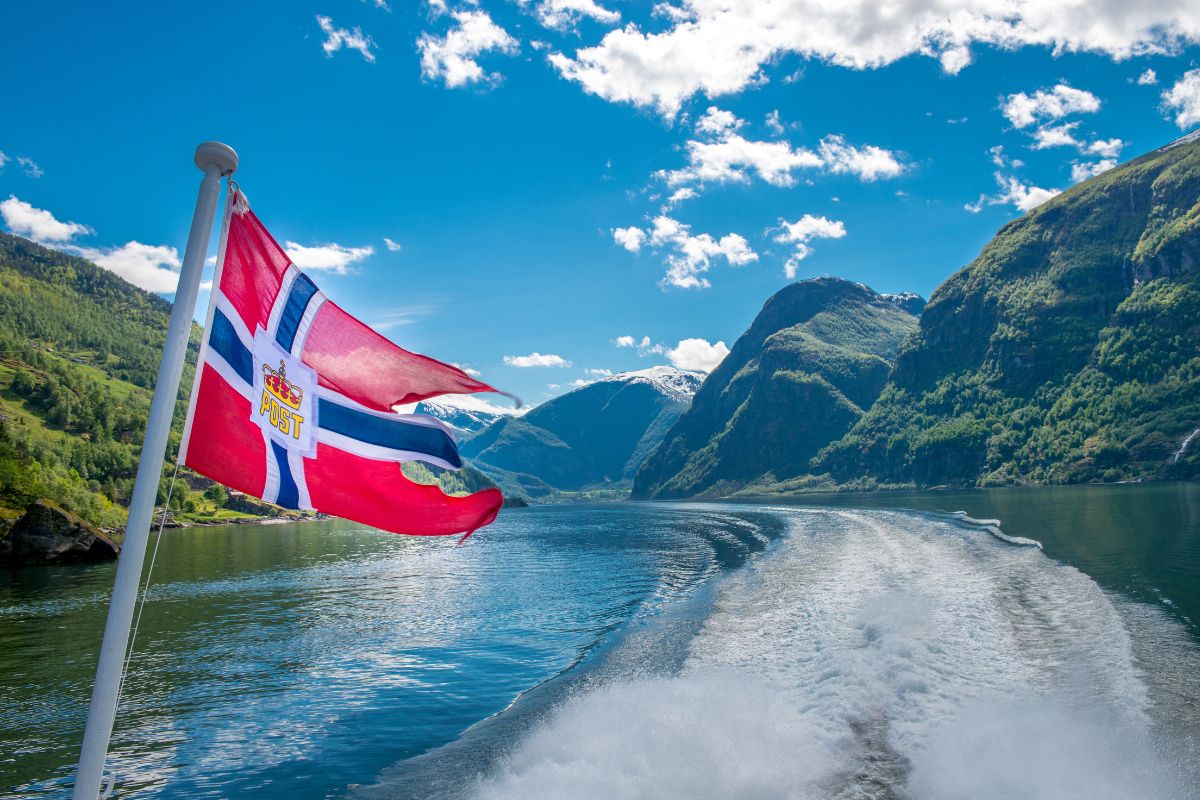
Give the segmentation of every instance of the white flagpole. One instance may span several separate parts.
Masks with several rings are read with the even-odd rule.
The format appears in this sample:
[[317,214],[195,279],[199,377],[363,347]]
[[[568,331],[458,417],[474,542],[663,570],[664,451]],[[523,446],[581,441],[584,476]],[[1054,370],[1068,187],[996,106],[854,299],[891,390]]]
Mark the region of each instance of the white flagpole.
[[203,173],[154,392],[107,619],[73,793],[73,800],[98,800],[114,720],[122,671],[167,443],[191,329],[192,319],[220,190],[220,177],[233,174],[239,162],[233,149],[218,142],[205,142],[196,149],[195,163]]

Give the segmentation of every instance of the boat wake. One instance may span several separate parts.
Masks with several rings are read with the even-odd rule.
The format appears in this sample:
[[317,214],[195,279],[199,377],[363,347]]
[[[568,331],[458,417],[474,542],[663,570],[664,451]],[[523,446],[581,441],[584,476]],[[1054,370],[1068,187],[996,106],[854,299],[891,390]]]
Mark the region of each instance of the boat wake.
[[[837,510],[786,510],[791,534],[718,584],[716,595],[672,674],[651,670],[582,683],[524,729],[504,755],[444,794],[480,798],[913,798],[1092,798],[1195,798],[1195,742],[1179,731],[1196,731],[1195,719],[1179,721],[1179,714],[1195,714],[1200,658],[1186,633],[1164,615],[1148,615],[1141,606],[1131,617],[1087,576],[1044,556],[1033,542],[1004,537],[997,522],[952,515]],[[1154,648],[1170,705],[1143,676],[1141,648]],[[1135,624],[1153,632],[1142,646],[1132,632]]]

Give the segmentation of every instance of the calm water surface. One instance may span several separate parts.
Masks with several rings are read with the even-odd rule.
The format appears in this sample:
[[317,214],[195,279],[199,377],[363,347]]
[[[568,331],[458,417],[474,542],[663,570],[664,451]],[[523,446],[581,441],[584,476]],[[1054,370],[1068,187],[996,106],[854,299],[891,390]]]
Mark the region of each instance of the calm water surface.
[[[625,504],[514,509],[459,548],[446,541],[403,538],[338,523],[178,530],[165,537],[115,733],[112,761],[122,797],[321,798],[479,797],[1194,798],[1200,712],[1200,486],[1187,484],[821,497],[794,504]],[[113,568],[107,565],[0,572],[0,787],[19,797],[64,797],[81,735]],[[1044,550],[1004,539],[1036,539]]]

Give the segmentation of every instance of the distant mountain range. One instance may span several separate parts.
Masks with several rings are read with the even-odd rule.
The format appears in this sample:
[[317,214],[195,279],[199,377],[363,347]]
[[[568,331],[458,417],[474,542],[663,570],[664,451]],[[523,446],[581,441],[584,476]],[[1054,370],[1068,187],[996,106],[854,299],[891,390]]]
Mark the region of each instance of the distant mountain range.
[[528,410],[496,405],[476,395],[444,395],[433,399],[423,401],[415,405],[414,412],[431,416],[441,421],[461,434],[474,433],[503,418],[522,415]]
[[608,377],[553,399],[520,416],[504,416],[463,441],[459,450],[478,468],[498,481],[502,487],[536,499],[549,499],[564,491],[627,489],[645,457],[656,448],[672,424],[688,408],[704,374],[662,366]]

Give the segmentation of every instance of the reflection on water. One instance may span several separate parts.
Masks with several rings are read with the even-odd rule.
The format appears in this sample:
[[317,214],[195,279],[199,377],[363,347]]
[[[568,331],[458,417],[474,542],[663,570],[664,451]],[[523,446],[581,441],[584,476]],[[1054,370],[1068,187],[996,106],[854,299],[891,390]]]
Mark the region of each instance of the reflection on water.
[[[772,515],[611,506],[596,508],[544,508],[510,512],[459,548],[450,540],[400,537],[332,522],[282,526],[197,529],[168,532],[161,551],[115,733],[112,760],[124,797],[322,797],[373,777],[392,761],[450,742],[472,724],[502,710],[521,692],[572,666],[617,625],[691,592],[719,569],[761,549],[778,526]],[[31,567],[0,575],[0,785],[25,796],[61,796],[78,751],[114,567]]]
[[[624,504],[513,509],[459,548],[450,541],[399,537],[337,523],[179,530],[165,538],[114,738],[114,763],[123,797],[643,797],[990,797],[998,785],[1024,797],[1091,797],[1178,796],[1178,748],[1195,748],[1199,725],[1200,485],[1179,484],[805,497],[792,504]],[[0,787],[26,797],[64,796],[81,736],[113,566],[31,567],[0,574]],[[1040,540],[1046,550],[1013,546],[954,516],[882,510],[965,511],[970,518],[1001,520],[1005,535]],[[1010,785],[1005,764],[1029,764],[1027,782]],[[1108,763],[1124,755],[1128,770],[1114,775]]]

